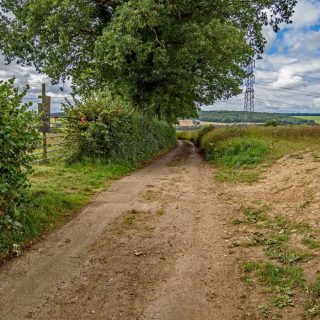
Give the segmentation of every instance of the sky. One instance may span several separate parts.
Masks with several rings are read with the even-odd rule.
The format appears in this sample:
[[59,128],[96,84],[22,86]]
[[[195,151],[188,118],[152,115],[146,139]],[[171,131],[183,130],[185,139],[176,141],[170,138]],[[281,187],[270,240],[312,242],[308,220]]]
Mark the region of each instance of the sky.
[[[72,99],[70,94],[72,91],[69,83],[60,83],[60,85],[52,85],[49,78],[46,75],[37,73],[33,67],[22,67],[14,62],[6,66],[3,62],[3,58],[0,51],[0,80],[6,80],[15,76],[16,80],[16,84],[22,89],[28,83],[30,88],[24,100],[26,102],[33,102],[33,108],[36,109],[37,107],[37,103],[40,102],[39,95],[41,95],[42,83],[46,83],[46,91],[48,96],[51,96],[52,105],[51,108],[51,112],[59,112],[61,109],[61,103],[65,101],[65,98]],[[62,87],[63,91],[59,88]]]
[[[320,0],[299,0],[292,18],[293,24],[281,24],[281,31],[276,34],[269,28],[264,28],[264,33],[265,37],[268,42],[262,60],[256,60],[255,76],[256,80],[255,89],[255,110],[261,112],[300,113],[320,113]],[[233,98],[226,102],[222,102],[203,108],[206,110],[243,110],[244,106],[244,96],[243,94]]]
[[[289,25],[282,25],[280,32],[276,34],[269,28],[264,28],[264,34],[268,42],[262,60],[256,60],[255,75],[256,79],[255,90],[255,110],[260,112],[301,113],[320,113],[320,0],[298,0],[293,17],[293,23]],[[14,75],[21,86],[29,82],[30,88],[26,100],[35,104],[39,101],[38,96],[41,91],[41,83],[45,82],[47,86],[47,94],[52,97],[52,112],[60,111],[61,102],[66,98],[70,98],[71,89],[69,84],[60,85],[64,87],[63,92],[59,89],[59,85],[53,86],[45,75],[36,73],[32,67],[24,68],[16,64],[4,65],[2,57],[0,53],[0,79],[6,80]],[[203,110],[244,110],[243,94],[226,101],[218,102],[211,106],[204,107]]]

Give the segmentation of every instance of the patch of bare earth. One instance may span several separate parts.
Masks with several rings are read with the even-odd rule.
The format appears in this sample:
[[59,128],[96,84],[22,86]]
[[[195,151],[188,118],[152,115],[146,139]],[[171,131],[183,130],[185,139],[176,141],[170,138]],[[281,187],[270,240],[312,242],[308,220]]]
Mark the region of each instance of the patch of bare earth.
[[[228,207],[229,212],[232,212],[232,217],[229,221],[229,225],[235,224],[230,229],[230,240],[233,244],[229,247],[237,258],[239,267],[244,263],[250,261],[259,261],[263,263],[266,259],[277,262],[266,255],[263,246],[255,245],[240,245],[255,238],[256,234],[264,235],[263,228],[258,229],[253,225],[240,223],[245,218],[243,212],[244,208],[260,209],[264,207],[268,216],[272,218],[282,216],[287,222],[290,228],[277,232],[281,235],[284,231],[290,234],[289,245],[291,249],[306,252],[311,255],[309,261],[296,263],[296,266],[304,269],[305,285],[315,280],[320,271],[320,258],[319,249],[312,250],[302,244],[302,238],[311,237],[316,241],[320,241],[319,233],[320,221],[320,171],[319,158],[313,153],[308,151],[289,155],[279,160],[263,174],[259,182],[252,185],[236,184],[232,185],[227,183],[221,184],[220,198]],[[279,317],[273,317],[266,312],[263,317],[261,310],[265,304],[270,303],[271,295],[267,287],[255,282],[247,284],[247,292],[243,298],[243,319],[306,319],[306,302],[309,298],[305,288],[297,288],[292,295],[290,305],[283,308],[278,308]],[[309,316],[309,319],[319,319],[319,316]]]

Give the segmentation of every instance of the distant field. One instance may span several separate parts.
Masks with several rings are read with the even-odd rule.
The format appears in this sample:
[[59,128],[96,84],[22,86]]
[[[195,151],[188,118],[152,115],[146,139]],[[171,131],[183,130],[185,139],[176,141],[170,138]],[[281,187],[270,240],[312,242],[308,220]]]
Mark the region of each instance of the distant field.
[[318,124],[320,124],[320,116],[295,116],[295,118],[303,119],[308,120],[313,120]]
[[51,117],[50,120],[50,124],[54,126],[56,125],[59,126],[60,124],[60,127],[63,123],[63,118],[57,118],[57,120],[53,117]]
[[[225,126],[230,126],[238,124],[236,123],[232,123],[214,122],[204,121],[200,121],[201,126],[213,125],[214,126],[220,126],[224,125]],[[180,126],[183,127],[189,127],[194,126],[194,124],[192,120],[180,120],[179,123]]]

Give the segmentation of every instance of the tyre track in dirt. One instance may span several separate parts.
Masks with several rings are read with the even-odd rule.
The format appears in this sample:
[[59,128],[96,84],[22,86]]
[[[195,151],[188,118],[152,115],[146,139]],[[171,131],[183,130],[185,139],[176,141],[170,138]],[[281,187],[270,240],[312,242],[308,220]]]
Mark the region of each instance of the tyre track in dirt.
[[[35,246],[21,258],[13,260],[3,266],[0,271],[0,319],[139,319],[143,320],[156,319],[185,319],[239,319],[243,286],[240,281],[235,258],[228,253],[227,225],[231,217],[227,206],[217,197],[218,187],[214,182],[212,169],[204,163],[193,145],[187,142],[180,142],[176,149],[145,168],[131,175],[113,183],[110,190],[101,194],[72,221]],[[127,212],[134,209],[132,225],[123,223]]]

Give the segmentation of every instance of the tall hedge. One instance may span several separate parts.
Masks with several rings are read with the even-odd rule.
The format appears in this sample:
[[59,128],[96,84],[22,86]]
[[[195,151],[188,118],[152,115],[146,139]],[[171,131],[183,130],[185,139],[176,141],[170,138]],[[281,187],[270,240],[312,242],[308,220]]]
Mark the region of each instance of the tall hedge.
[[39,136],[37,128],[37,118],[35,113],[29,110],[30,104],[23,104],[22,100],[27,91],[27,88],[21,92],[14,85],[14,78],[6,82],[0,80],[0,235],[1,237],[11,229],[19,228],[19,223],[17,222],[25,212],[25,205],[28,200],[27,190],[29,186],[28,175],[32,170],[31,165],[32,158],[30,154],[35,148],[39,140]]
[[71,151],[73,159],[82,159],[88,157],[110,158],[123,159],[138,162],[145,160],[165,149],[172,147],[176,143],[175,128],[166,122],[157,120],[146,116],[136,111],[125,101],[119,97],[113,97],[107,93],[100,93],[72,105],[70,104],[65,106],[65,111],[67,115],[66,126],[66,130],[67,142]]

